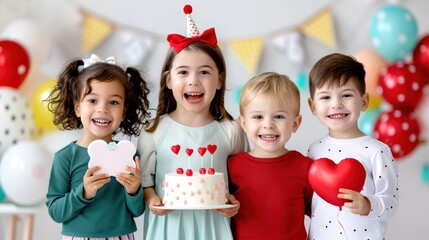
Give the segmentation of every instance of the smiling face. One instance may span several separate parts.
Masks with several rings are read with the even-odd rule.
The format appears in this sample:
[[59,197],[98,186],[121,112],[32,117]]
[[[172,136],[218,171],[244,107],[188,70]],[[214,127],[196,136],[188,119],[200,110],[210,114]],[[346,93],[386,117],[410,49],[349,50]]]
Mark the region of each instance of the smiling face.
[[116,131],[124,118],[125,106],[125,90],[119,81],[101,82],[93,80],[90,84],[92,91],[88,94],[81,97],[80,102],[76,103],[75,110],[76,116],[80,117],[83,127],[84,133],[82,137],[79,141],[81,145],[86,146],[95,139],[103,139],[108,143],[112,141],[112,133]]
[[361,95],[352,80],[348,82],[342,86],[338,87],[333,86],[329,87],[326,84],[320,88],[316,88],[313,97],[309,99],[309,105],[312,112],[318,119],[323,124],[328,127],[330,136],[337,138],[354,138],[365,135],[358,129],[358,121],[361,111],[365,111],[368,107],[369,99],[368,94]]
[[246,133],[249,139],[254,145],[254,147],[250,153],[252,156],[259,157],[278,157],[288,152],[285,145],[292,135],[298,128],[301,122],[301,116],[296,114],[294,109],[283,102],[273,100],[273,96],[259,95],[251,100],[243,109],[243,114],[239,116],[239,120],[242,127]]
[[177,104],[177,108],[173,114],[176,116],[185,116],[191,114],[193,116],[197,115],[206,116],[210,116],[209,111],[211,103],[217,91],[221,86],[219,79],[219,72],[214,61],[205,52],[198,50],[190,50],[184,49],[174,59],[170,72],[166,82],[168,88],[171,89]]

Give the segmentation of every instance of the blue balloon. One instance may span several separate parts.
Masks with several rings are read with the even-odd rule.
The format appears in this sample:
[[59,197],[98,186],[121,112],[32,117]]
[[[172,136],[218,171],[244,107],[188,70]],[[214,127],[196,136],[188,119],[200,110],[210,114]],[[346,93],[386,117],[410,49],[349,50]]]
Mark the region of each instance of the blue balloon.
[[376,11],[371,20],[370,25],[370,36],[373,47],[377,50],[377,52],[387,60],[391,62],[396,61],[405,60],[408,55],[413,51],[418,39],[418,27],[414,15],[408,10],[404,6],[391,4],[383,7]]
[[359,129],[367,135],[372,136],[372,135],[374,128],[375,123],[378,117],[381,113],[382,112],[380,108],[373,108],[363,112],[362,112],[358,121],[358,125]]

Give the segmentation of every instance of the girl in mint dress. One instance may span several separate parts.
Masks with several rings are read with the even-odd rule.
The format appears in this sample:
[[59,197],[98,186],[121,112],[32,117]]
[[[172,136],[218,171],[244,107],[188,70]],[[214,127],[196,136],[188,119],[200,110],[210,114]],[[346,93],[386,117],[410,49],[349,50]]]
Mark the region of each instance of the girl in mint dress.
[[[218,47],[215,33],[213,28],[206,30],[201,36],[191,20],[187,37],[171,33],[167,38],[171,47],[168,52],[161,75],[157,114],[148,128],[139,135],[138,148],[142,161],[142,185],[144,189],[144,199],[148,209],[144,215],[144,239],[186,239],[223,240],[232,239],[229,218],[235,215],[239,208],[239,202],[231,195],[227,196],[229,203],[238,205],[232,208],[208,210],[170,210],[155,208],[153,206],[162,206],[162,198],[163,194],[162,184],[166,173],[175,172],[178,166],[177,157],[171,150],[171,146],[179,144],[182,149],[178,156],[182,168],[187,169],[188,165],[188,157],[183,149],[188,148],[197,149],[212,143],[218,146],[214,154],[213,165],[216,171],[224,173],[225,182],[228,178],[226,161],[228,156],[248,149],[247,138],[239,125],[224,108],[224,96],[226,85],[225,77],[226,73],[223,55]],[[201,167],[200,159],[194,156],[199,161],[190,161],[191,169],[196,170]],[[189,14],[191,9],[188,4],[185,8],[185,13]]]

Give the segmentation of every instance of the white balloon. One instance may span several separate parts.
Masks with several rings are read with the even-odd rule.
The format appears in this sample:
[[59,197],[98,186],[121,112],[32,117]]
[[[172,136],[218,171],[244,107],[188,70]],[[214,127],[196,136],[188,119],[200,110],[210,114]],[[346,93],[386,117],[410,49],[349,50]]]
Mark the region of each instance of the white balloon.
[[44,134],[40,140],[41,144],[43,145],[53,154],[67,145],[71,142],[74,141],[78,140],[83,133],[84,132],[80,129],[78,130],[74,130],[70,131],[66,130],[60,130],[49,132]]
[[22,141],[11,147],[6,151],[1,160],[0,165],[0,182],[6,197],[16,204],[28,206],[38,204],[44,201],[48,187],[53,155],[40,143],[32,141]]
[[20,43],[25,47],[29,54],[32,67],[34,66],[39,67],[46,61],[50,53],[51,39],[49,35],[47,30],[40,24],[34,20],[28,19],[19,19],[10,23],[6,26],[2,32],[1,37],[7,39],[14,40]]
[[31,139],[35,126],[33,119],[32,110],[28,101],[16,89],[9,87],[0,87],[0,107],[1,111],[0,122],[0,156],[11,146],[22,140],[27,140]]

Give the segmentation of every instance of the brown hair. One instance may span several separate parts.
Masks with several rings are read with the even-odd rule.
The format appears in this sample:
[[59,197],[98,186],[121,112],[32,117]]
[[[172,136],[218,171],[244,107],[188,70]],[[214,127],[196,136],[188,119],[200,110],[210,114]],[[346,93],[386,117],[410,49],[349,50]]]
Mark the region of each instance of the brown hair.
[[[194,42],[181,51],[193,51],[198,50],[202,51],[212,58],[215,63],[219,73],[219,81],[221,85],[220,89],[216,90],[215,95],[210,105],[210,113],[214,120],[220,121],[224,118],[232,120],[232,116],[227,111],[224,105],[224,98],[226,87],[226,68],[223,55],[219,47],[213,47],[205,43],[199,42]],[[160,87],[158,102],[157,111],[152,125],[145,130],[151,132],[155,131],[159,123],[160,117],[161,115],[173,112],[177,108],[177,103],[173,95],[172,90],[167,87],[166,82],[176,55],[178,54],[171,47],[167,53],[161,72]]]
[[245,85],[242,90],[240,98],[240,114],[243,115],[246,107],[252,99],[261,96],[269,98],[278,102],[284,104],[284,103],[293,108],[293,112],[297,115],[299,115],[300,109],[300,93],[294,82],[290,80],[288,76],[273,72],[265,72],[254,77],[249,80]]
[[125,70],[117,65],[104,62],[95,63],[83,69],[83,61],[79,59],[69,62],[60,74],[57,83],[46,100],[48,103],[48,108],[54,115],[54,124],[65,130],[79,129],[83,127],[81,120],[75,113],[75,104],[92,91],[90,85],[92,81],[96,80],[102,82],[119,81],[124,87],[126,95],[125,102],[124,118],[119,127],[120,131],[128,135],[138,135],[140,132],[140,123],[147,127],[150,115],[148,111],[149,103],[148,98],[149,90],[145,81],[137,69],[129,67]]
[[313,99],[316,88],[322,88],[326,83],[328,87],[340,87],[346,85],[350,80],[355,84],[361,96],[365,94],[366,90],[365,79],[365,72],[363,64],[359,62],[353,57],[338,53],[332,53],[334,54],[327,55],[318,60],[311,70],[309,76],[309,83],[310,97]]

